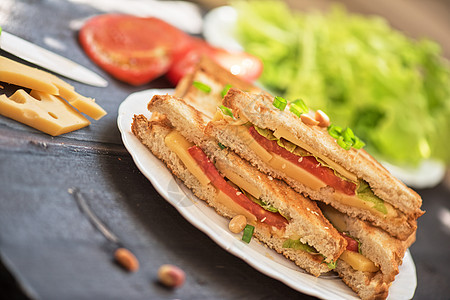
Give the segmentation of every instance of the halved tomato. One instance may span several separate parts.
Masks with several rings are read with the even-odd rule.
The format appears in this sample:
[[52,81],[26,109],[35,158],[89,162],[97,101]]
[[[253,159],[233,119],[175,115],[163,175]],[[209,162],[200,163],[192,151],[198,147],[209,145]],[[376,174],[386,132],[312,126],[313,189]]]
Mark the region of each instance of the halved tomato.
[[190,36],[169,24],[159,19],[151,17],[145,18],[119,14],[104,14],[92,18],[86,22],[79,32],[79,40],[86,53],[95,63],[116,78],[133,85],[138,85],[146,83],[166,73],[172,63],[174,53],[189,40]]

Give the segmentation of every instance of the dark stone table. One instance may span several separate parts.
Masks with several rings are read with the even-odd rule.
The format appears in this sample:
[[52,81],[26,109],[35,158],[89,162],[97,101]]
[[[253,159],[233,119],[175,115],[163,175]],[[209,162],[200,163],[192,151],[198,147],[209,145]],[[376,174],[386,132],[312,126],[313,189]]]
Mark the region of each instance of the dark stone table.
[[[312,299],[258,272],[239,259],[226,252],[188,222],[154,190],[151,184],[139,171],[122,143],[116,123],[118,106],[131,93],[145,89],[171,87],[169,82],[162,78],[140,87],[133,87],[115,80],[106,74],[87,58],[77,41],[77,33],[68,26],[71,21],[84,19],[98,13],[93,7],[73,2],[50,0],[1,0],[0,5],[0,24],[6,30],[34,43],[48,48],[44,41],[51,38],[61,42],[64,47],[51,49],[103,75],[110,82],[107,88],[92,87],[69,80],[79,93],[92,97],[108,112],[107,116],[86,128],[57,137],[51,137],[0,115],[0,298],[7,299],[233,299]],[[435,188],[418,191],[424,199],[423,208],[428,212],[420,219],[417,241],[410,249],[417,268],[418,282],[415,299],[449,299],[450,233],[449,225],[450,189],[443,184]],[[137,256],[141,265],[140,271],[131,275],[112,262],[112,247],[99,232],[95,230],[79,209],[68,188],[79,187],[92,208]],[[158,267],[164,263],[173,263],[186,270],[187,280],[182,288],[175,290],[166,289],[156,281]],[[4,52],[0,54],[19,60]]]

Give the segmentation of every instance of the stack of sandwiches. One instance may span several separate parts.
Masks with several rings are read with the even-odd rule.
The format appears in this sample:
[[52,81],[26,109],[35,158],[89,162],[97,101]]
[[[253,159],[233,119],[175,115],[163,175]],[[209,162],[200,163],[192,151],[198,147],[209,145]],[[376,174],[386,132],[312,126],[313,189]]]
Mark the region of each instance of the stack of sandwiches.
[[289,103],[237,78],[208,59],[203,58],[194,71],[180,82],[173,95],[156,95],[147,105],[153,116],[149,120],[142,115],[134,116],[131,132],[157,157],[199,198],[205,201],[221,215],[228,218],[244,216],[247,223],[254,228],[253,237],[280,253],[314,276],[319,276],[332,270],[338,273],[345,283],[363,299],[385,299],[408,247],[414,242],[418,216],[423,214],[420,197],[394,177],[361,148],[363,144],[351,130],[334,126],[323,111],[312,112],[301,100]]

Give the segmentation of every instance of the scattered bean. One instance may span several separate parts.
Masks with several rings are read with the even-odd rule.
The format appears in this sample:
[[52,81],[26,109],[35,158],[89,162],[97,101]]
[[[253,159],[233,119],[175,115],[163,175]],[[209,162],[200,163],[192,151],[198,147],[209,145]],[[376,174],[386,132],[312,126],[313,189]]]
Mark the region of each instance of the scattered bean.
[[326,127],[330,126],[330,120],[327,114],[326,114],[322,111],[321,110],[317,110],[315,113],[315,120],[319,122],[319,124],[318,125],[322,127]]
[[320,123],[314,119],[314,118],[307,114],[302,114],[300,117],[303,123],[305,123],[307,125],[317,125]]
[[116,261],[123,267],[127,270],[131,272],[136,272],[139,268],[139,263],[137,259],[134,254],[127,249],[125,248],[119,248],[115,251],[114,256]]
[[185,280],[185,272],[176,266],[168,264],[165,264],[160,267],[158,271],[158,278],[161,283],[168,287],[170,287],[174,288],[179,287],[183,285]]
[[246,217],[243,215],[237,215],[231,219],[228,226],[230,231],[234,233],[238,233],[242,231],[245,227],[247,223]]

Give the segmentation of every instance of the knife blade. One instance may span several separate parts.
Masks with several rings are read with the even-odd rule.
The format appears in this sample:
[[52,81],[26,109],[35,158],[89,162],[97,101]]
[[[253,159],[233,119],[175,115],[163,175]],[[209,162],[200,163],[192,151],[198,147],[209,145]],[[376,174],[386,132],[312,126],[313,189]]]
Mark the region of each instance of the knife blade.
[[2,31],[0,26],[0,47],[1,49],[18,57],[68,78],[74,80],[90,85],[100,87],[105,87],[109,84],[105,79],[92,71],[66,58],[18,37],[3,30]]

